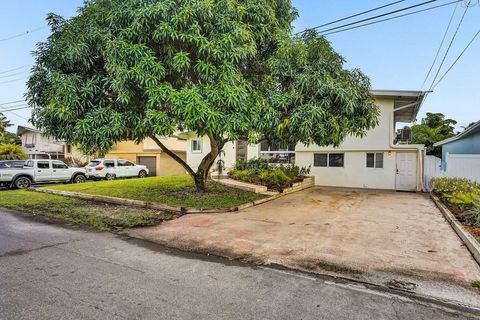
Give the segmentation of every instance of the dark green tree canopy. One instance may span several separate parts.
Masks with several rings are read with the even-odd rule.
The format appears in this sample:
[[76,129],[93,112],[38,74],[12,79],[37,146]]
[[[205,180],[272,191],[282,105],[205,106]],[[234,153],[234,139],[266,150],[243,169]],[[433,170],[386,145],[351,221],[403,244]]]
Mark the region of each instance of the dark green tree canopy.
[[440,113],[427,113],[425,118],[422,119],[420,124],[416,124],[411,127],[412,133],[412,143],[420,144],[424,144],[426,147],[427,154],[441,157],[441,147],[433,147],[435,143],[451,137],[455,135],[455,126],[458,122],[454,120],[446,118],[444,114]]
[[[300,37],[291,36],[292,23],[297,14],[289,0],[97,0],[86,2],[77,16],[69,20],[50,13],[47,19],[53,32],[46,42],[39,44],[35,53],[36,63],[28,83],[28,101],[34,107],[33,123],[49,135],[79,145],[87,152],[108,150],[117,142],[125,140],[141,141],[148,137],[154,139],[161,148],[181,163],[198,182],[197,187],[204,181],[218,153],[226,142],[242,138],[252,141],[264,137],[281,141],[338,145],[347,134],[361,135],[376,124],[377,111],[369,94],[369,81],[360,71],[348,71],[343,68],[343,58],[336,54],[325,39],[312,32]],[[212,151],[206,155],[196,172],[162,145],[156,137],[170,135],[180,130],[189,130],[209,137]]]

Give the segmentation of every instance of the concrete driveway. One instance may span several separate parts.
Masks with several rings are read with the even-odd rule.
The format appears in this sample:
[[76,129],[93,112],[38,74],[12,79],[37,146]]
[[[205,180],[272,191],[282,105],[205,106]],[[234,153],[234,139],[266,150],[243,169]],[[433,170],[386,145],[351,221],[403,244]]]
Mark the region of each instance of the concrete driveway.
[[318,187],[309,189],[236,213],[189,215],[154,227],[130,230],[129,235],[186,250],[214,254],[230,258],[268,264],[278,264],[302,270],[331,274],[407,289],[419,293],[455,300],[466,300],[480,306],[480,298],[469,289],[471,281],[480,279],[480,268],[431,200],[424,194],[381,191],[323,188]]

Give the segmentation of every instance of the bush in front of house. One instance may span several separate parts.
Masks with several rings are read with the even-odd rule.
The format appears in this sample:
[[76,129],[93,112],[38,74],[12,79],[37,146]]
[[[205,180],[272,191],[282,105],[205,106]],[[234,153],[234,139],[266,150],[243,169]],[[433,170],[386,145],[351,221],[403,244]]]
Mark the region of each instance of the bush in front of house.
[[273,165],[262,159],[255,158],[247,161],[238,161],[235,165],[234,169],[229,172],[230,177],[236,180],[267,186],[267,188],[279,191],[289,187],[294,183],[303,180],[310,172],[310,168],[301,168],[295,165],[290,164],[286,165]]
[[456,212],[460,214],[462,219],[465,224],[479,226],[480,228],[480,184],[474,181],[462,178],[432,178],[433,191],[443,202]]

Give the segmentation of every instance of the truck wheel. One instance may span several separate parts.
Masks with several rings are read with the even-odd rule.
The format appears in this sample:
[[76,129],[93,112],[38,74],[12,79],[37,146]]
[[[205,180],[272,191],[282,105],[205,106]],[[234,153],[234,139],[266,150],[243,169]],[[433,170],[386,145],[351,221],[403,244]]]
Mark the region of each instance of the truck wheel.
[[85,183],[86,181],[86,176],[85,176],[82,174],[77,174],[73,179],[73,183]]
[[116,179],[116,175],[108,173],[107,173],[105,177],[105,179],[109,181],[114,180]]
[[31,185],[31,180],[27,177],[18,177],[14,182],[14,187],[17,189],[26,189],[30,187]]
[[147,177],[147,172],[145,170],[141,170],[138,175],[139,178],[143,178]]

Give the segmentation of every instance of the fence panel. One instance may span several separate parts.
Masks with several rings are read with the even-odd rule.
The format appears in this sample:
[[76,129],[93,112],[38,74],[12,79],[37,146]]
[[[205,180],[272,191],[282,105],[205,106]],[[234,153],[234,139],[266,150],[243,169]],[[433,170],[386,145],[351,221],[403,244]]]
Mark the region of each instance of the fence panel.
[[480,154],[452,154],[446,153],[446,170],[445,174],[449,177],[461,177],[480,182]]
[[431,191],[432,189],[431,179],[435,177],[445,176],[444,175],[441,170],[441,159],[437,157],[429,155],[426,155],[424,161],[424,177],[423,181],[424,185],[424,190],[427,191]]

